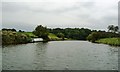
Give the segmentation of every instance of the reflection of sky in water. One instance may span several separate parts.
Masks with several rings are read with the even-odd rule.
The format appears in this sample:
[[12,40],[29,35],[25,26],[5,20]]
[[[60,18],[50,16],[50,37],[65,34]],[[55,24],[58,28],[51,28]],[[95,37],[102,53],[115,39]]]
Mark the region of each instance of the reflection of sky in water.
[[62,70],[66,69],[73,70],[87,70],[85,69],[92,70],[109,70],[116,69],[117,71],[118,63],[118,48],[112,47],[108,45],[100,44],[96,44],[84,41],[50,41],[52,42],[44,43],[32,43],[19,45],[11,46],[13,45],[3,48],[3,69],[8,69],[18,70],[16,69],[25,70],[47,70],[45,69],[52,70]]

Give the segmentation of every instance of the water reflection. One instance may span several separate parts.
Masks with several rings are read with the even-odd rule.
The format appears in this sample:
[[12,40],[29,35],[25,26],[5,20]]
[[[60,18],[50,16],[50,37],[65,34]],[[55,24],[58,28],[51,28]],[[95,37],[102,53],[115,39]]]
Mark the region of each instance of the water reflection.
[[44,68],[45,66],[46,68],[45,60],[46,62],[46,50],[47,46],[46,48],[47,44],[48,43],[37,43],[36,45],[35,56],[34,60],[35,70],[43,70]]
[[15,45],[8,46],[4,48],[3,49],[3,69],[6,70],[67,70],[65,69],[74,70],[87,70],[85,69],[92,70],[107,70],[118,69],[118,48],[109,46],[108,45],[100,44],[96,44],[84,41],[51,41],[53,42],[44,43],[40,42],[36,43],[25,44],[19,45],[13,46]]

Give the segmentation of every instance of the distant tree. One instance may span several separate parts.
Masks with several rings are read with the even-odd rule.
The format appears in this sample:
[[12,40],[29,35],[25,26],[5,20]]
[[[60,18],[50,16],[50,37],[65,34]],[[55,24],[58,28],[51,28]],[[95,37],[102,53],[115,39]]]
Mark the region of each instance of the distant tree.
[[19,32],[22,32],[22,30],[19,30]]
[[48,40],[48,34],[49,34],[47,30],[47,27],[43,27],[42,25],[38,25],[33,32],[33,34],[34,34],[40,38],[42,38],[46,40]]
[[16,30],[14,28],[12,29],[3,28],[2,31],[12,31],[16,32]]
[[100,30],[97,32],[106,32],[101,30]]
[[64,41],[64,34],[62,33],[58,33],[57,36],[58,37],[63,39]]
[[114,25],[109,25],[108,28],[108,32],[111,32],[109,31],[113,32],[114,30]]
[[2,31],[7,31],[7,29],[5,28],[3,28]]
[[95,42],[96,40],[100,38],[100,33],[98,32],[93,32],[90,34],[89,35],[87,38],[87,40],[92,41],[90,42]]
[[21,30],[20,30],[17,32],[25,32]]
[[110,25],[108,27],[108,32],[114,32],[114,33],[118,32],[119,28],[118,26]]
[[12,30],[11,28],[11,31],[15,31],[15,32],[17,31],[13,28]]
[[120,27],[116,26],[114,28],[114,32],[118,32],[119,28]]
[[92,32],[97,32],[97,30],[92,30]]
[[87,40],[92,41],[90,42],[94,42],[99,39],[106,38],[107,38],[120,37],[120,34],[109,32],[93,32],[90,34],[89,35],[87,38]]
[[91,35],[91,30],[90,29],[80,28],[67,28],[63,29],[59,28],[54,28],[56,29],[49,29],[49,32],[55,34],[56,35],[60,33],[64,34],[64,37],[69,39],[70,37],[70,39],[81,40],[86,40],[86,38],[90,33]]

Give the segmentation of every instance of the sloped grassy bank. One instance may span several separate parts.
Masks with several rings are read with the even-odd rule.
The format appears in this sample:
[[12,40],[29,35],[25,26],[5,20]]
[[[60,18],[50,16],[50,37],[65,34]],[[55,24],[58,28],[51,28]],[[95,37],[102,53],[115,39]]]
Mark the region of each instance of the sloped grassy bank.
[[31,37],[28,35],[23,33],[11,31],[3,31],[1,32],[2,40],[2,45],[16,44],[22,44],[27,43],[31,41]]
[[87,38],[88,41],[95,43],[101,43],[110,45],[115,46],[120,46],[120,34],[109,32],[93,32],[90,34],[89,35]]
[[100,39],[94,42],[98,43],[101,43],[110,45],[115,46],[120,46],[120,38],[103,38],[105,39]]
[[[22,32],[8,31],[1,31],[0,33],[2,37],[2,45],[6,45],[15,44],[21,44],[30,43],[32,40],[32,38],[37,38],[37,36],[36,36],[31,32]],[[63,39],[58,37],[55,35],[55,34],[49,33],[48,37],[49,39],[49,41],[59,41]],[[66,39],[66,38],[65,37],[65,39]]]
[[[51,33],[48,34],[49,41],[58,41],[63,39],[58,37],[54,34],[52,33]],[[23,32],[23,33],[28,35],[32,38],[37,38],[37,36],[36,36],[31,32]],[[67,39],[66,37],[65,40]]]

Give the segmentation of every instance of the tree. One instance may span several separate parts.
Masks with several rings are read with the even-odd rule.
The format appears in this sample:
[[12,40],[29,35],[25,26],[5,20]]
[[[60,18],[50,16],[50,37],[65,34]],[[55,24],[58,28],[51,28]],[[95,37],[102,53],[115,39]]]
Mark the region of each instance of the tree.
[[11,29],[11,31],[15,31],[16,33],[16,29],[12,28],[14,29]]
[[14,28],[12,29],[3,28],[2,31],[11,31],[16,32],[16,30]]
[[119,28],[120,27],[116,26],[114,28],[114,32],[118,32]]
[[43,27],[42,25],[38,25],[33,32],[33,34],[34,34],[40,38],[43,38],[44,40],[48,40],[48,34],[49,34],[47,30],[47,27]]
[[108,28],[108,32],[111,32],[109,31],[113,32],[114,28],[114,25],[109,25]]
[[64,41],[64,34],[62,33],[58,33],[57,36],[58,37],[63,39]]
[[108,33],[110,31],[115,33],[118,32],[119,28],[118,26],[110,25],[108,27]]
[[69,39],[82,40],[86,40],[86,37],[90,34],[91,34],[92,31],[90,29],[84,28],[66,28],[64,29],[60,28],[56,28],[54,29],[49,29],[49,32],[55,34],[56,36],[59,32],[60,33],[64,34],[64,37]]
[[96,40],[100,38],[100,32],[93,32],[90,34],[89,35],[87,38],[87,40],[92,41],[90,42],[95,42]]

